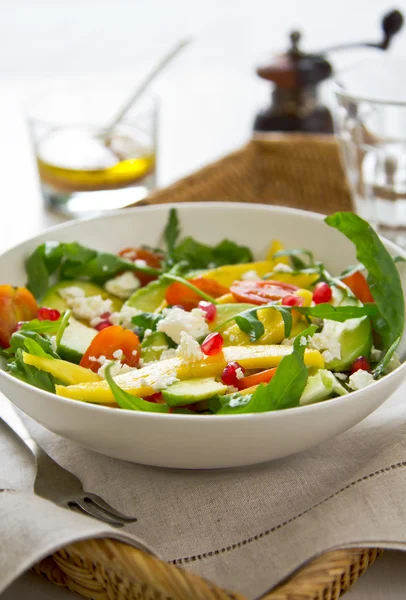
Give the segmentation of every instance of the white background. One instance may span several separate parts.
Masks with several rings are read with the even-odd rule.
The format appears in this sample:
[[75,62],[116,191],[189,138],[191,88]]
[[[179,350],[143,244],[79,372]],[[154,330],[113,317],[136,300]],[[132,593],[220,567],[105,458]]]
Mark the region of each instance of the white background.
[[[380,37],[380,16],[394,6],[378,0],[204,0],[0,0],[0,170],[1,184],[0,251],[59,220],[43,211],[22,108],[28,101],[39,80],[80,76],[113,85],[117,78],[131,85],[136,83],[158,57],[180,37],[191,36],[196,40],[175,62],[154,87],[160,98],[159,165],[159,185],[165,185],[236,148],[249,138],[255,112],[268,101],[270,86],[255,76],[255,67],[287,47],[287,32],[297,27],[304,32],[303,46],[308,50],[316,50],[342,41],[374,40]],[[405,557],[398,553],[387,553],[360,581],[347,596],[353,600],[403,600]],[[60,600],[78,597],[41,581],[31,573],[15,584],[2,596],[2,600]],[[352,65],[374,51],[357,51],[333,55],[331,59],[337,71]],[[392,54],[406,57],[406,30],[394,41]],[[329,104],[332,100],[329,85],[323,85],[323,97]],[[396,6],[406,13],[406,2],[402,0]]]

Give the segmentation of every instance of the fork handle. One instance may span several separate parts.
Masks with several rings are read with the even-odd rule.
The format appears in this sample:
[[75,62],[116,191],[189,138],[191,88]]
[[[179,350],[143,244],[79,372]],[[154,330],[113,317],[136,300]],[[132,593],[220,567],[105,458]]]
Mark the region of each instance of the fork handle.
[[1,409],[0,414],[0,418],[20,439],[32,453],[36,458],[41,453],[41,449],[29,432],[21,419],[15,410],[10,401],[3,396],[0,405]]

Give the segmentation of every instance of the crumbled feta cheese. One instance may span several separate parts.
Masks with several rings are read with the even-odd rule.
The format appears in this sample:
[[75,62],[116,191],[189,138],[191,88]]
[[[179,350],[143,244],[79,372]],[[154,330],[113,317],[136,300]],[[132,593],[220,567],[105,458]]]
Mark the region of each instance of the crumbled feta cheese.
[[145,260],[141,259],[136,259],[134,262],[135,265],[140,268],[143,268],[147,266],[147,262]]
[[351,389],[355,390],[359,390],[364,388],[373,383],[374,383],[374,379],[371,373],[362,369],[359,369],[349,377],[349,381],[348,384]]
[[102,268],[103,271],[106,272],[108,271],[108,265],[103,265]]
[[97,361],[97,363],[98,361],[100,365],[106,364],[105,363],[107,359],[105,355],[102,355],[98,357]]
[[104,285],[105,290],[110,293],[121,298],[126,299],[130,297],[134,291],[140,287],[140,281],[132,271],[127,271],[107,281]]
[[294,338],[285,338],[281,343],[281,345],[288,346],[292,346],[294,341]]
[[189,312],[185,311],[182,308],[176,307],[169,309],[164,309],[163,313],[164,317],[157,325],[157,331],[160,331],[168,335],[175,343],[180,344],[181,340],[181,333],[186,332],[191,335],[194,339],[207,335],[209,332],[209,328],[205,317],[205,313],[200,309],[193,309]]
[[348,376],[344,373],[335,372],[334,375],[337,379],[345,381],[346,380]]
[[238,367],[235,371],[236,378],[239,380],[243,379],[244,377],[244,373],[241,368],[242,367]]
[[179,380],[176,376],[172,375],[163,375],[153,384],[152,385],[152,389],[153,387],[154,391],[159,391],[168,387],[174,383],[178,382]]
[[93,317],[95,318],[91,319],[89,323],[91,327],[95,328],[98,325],[105,320],[100,317]]
[[148,338],[152,333],[152,330],[150,329],[146,329],[144,333],[144,339]]
[[378,362],[381,360],[383,353],[383,352],[377,349],[373,346],[371,350],[370,357],[373,362]]
[[89,361],[94,362],[98,362],[98,359],[94,356],[90,356],[89,359]]
[[133,326],[132,321],[132,317],[136,316],[142,312],[140,310],[124,304],[119,312],[112,313],[109,317],[109,321],[114,325],[120,325],[124,328],[130,329]]
[[76,286],[70,286],[58,290],[58,294],[65,300],[81,297],[85,297],[85,293],[84,290]]
[[160,360],[164,360],[174,358],[176,357],[176,350],[172,348],[163,351],[160,357]]
[[227,387],[227,394],[231,394],[236,393],[239,391],[236,387],[231,385]]
[[[110,299],[104,299],[99,295],[86,297],[79,295],[67,295],[65,299],[74,316],[79,319],[84,319],[90,321],[104,313],[111,312],[112,302]],[[65,293],[67,289],[73,289],[71,288],[65,288]]]
[[[105,371],[108,366],[112,365],[110,371],[111,376],[114,377],[118,375],[121,375],[130,371],[135,370],[124,363],[123,365],[119,360],[114,361],[112,360],[105,360],[101,367],[100,367],[98,371],[98,375],[104,379],[105,379]],[[100,357],[99,360],[100,363]]]
[[56,336],[52,336],[50,339],[51,346],[54,353],[57,353],[57,347],[56,340]]
[[247,271],[241,275],[241,280],[248,281],[257,281],[261,280],[261,279],[258,274],[255,270],[249,270]]
[[[335,336],[335,322],[327,319],[324,322],[323,330],[319,333],[315,333],[309,340],[309,347],[320,351],[322,356],[326,363],[330,362],[334,359],[341,359],[341,345]],[[359,322],[358,318],[356,321]],[[350,319],[347,324],[351,321]]]
[[399,357],[397,353],[394,353],[388,365],[387,370],[388,373],[391,372],[400,366],[401,364]]
[[139,353],[138,352],[137,350],[133,350],[132,353],[133,356],[135,356]]
[[303,346],[307,346],[307,340],[305,336],[301,336],[300,339],[300,345]]
[[199,344],[188,332],[182,331],[180,335],[180,342],[178,347],[176,350],[176,356],[180,357],[183,361],[190,362],[200,360],[203,358],[203,354],[201,348]]
[[273,272],[289,273],[293,272],[293,270],[290,266],[283,263],[279,263],[274,267]]
[[121,349],[117,349],[117,350],[113,352],[112,356],[116,359],[121,359],[121,358],[123,355],[123,350]]

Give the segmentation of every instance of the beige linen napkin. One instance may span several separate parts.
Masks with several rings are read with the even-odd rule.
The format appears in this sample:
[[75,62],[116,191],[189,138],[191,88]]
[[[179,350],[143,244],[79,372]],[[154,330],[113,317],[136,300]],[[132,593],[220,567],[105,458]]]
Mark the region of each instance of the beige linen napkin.
[[[388,402],[355,428],[307,452],[263,465],[218,471],[181,471],[141,466],[98,455],[50,433],[26,417],[27,426],[52,457],[80,477],[87,489],[100,494],[120,511],[138,515],[138,522],[126,527],[125,531],[135,535],[164,559],[184,568],[189,568],[220,585],[255,598],[274,586],[303,564],[318,555],[332,549],[361,546],[406,549],[406,420],[405,385]],[[18,502],[13,503],[13,495],[2,493],[0,497],[0,556],[7,554],[8,566],[0,569],[0,586],[34,563],[45,554],[75,539],[101,535],[118,536],[117,531],[84,517],[61,512],[44,501],[17,494]],[[29,491],[35,471],[30,456],[0,427],[0,487]],[[36,540],[36,548],[21,543],[22,532]],[[22,502],[29,498],[30,518],[24,513]]]

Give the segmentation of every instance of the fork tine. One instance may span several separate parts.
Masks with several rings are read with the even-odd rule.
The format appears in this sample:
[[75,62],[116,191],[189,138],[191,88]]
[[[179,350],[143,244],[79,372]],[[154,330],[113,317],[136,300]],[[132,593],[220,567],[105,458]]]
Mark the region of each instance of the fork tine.
[[75,499],[75,501],[68,504],[70,508],[74,507],[74,508],[78,507],[81,511],[92,517],[105,522],[113,526],[118,527],[123,527],[125,523],[112,518],[94,505],[90,502],[86,502],[81,499]]
[[138,518],[128,516],[115,509],[111,506],[99,496],[96,494],[90,493],[86,493],[85,499],[88,499],[98,507],[104,511],[108,514],[113,517],[117,517],[120,521],[124,521],[125,523],[129,523],[136,522]]

